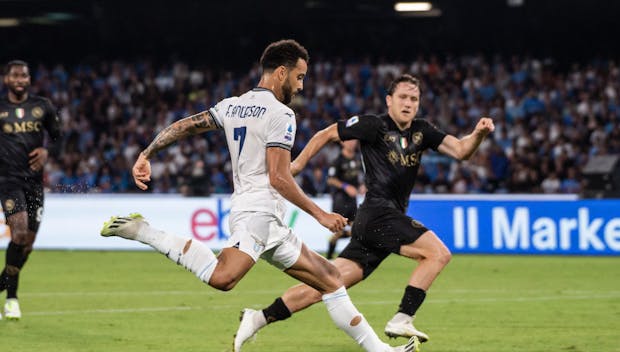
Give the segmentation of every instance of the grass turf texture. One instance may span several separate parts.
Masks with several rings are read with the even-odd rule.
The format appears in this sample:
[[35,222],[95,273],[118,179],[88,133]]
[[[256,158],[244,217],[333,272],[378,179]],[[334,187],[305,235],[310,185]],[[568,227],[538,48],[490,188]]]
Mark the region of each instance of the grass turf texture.
[[[22,351],[103,351],[108,352],[167,351],[230,351],[240,311],[244,307],[260,308],[270,303],[295,281],[261,261],[231,292],[219,292],[201,283],[193,276],[155,252],[87,252],[35,251],[24,269],[20,286],[20,301],[24,318],[18,322],[0,321],[0,340],[3,346]],[[431,289],[416,321],[416,327],[431,335],[431,341],[422,345],[422,352],[480,352],[517,351],[620,352],[620,257],[604,257],[465,256],[456,256]],[[257,340],[244,346],[244,352],[263,351],[296,351],[348,352],[362,350],[331,322],[322,304],[318,304],[284,321],[268,326],[259,333]],[[369,279],[350,290],[351,298],[384,340],[383,326],[396,310],[414,262],[392,255]],[[390,344],[406,343],[402,338]]]

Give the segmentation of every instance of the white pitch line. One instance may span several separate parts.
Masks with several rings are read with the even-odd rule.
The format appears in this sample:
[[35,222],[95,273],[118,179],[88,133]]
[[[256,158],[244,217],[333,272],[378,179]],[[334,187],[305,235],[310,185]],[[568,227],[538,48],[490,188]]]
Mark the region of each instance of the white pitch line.
[[[582,300],[620,298],[620,293],[613,293],[615,294],[599,295],[563,296],[518,297],[508,298],[500,298],[496,297],[473,299],[431,299],[427,302],[433,304],[452,303],[494,303],[517,302],[537,302],[559,300]],[[198,307],[158,307],[136,308],[122,308],[77,310],[28,312],[27,315],[40,316],[95,314],[138,313],[173,311],[203,310],[206,308]],[[364,305],[393,305],[397,300],[387,301],[365,301],[361,299],[356,299],[356,304],[361,306]],[[240,308],[229,304],[217,304],[209,307],[208,310],[221,310],[225,309]]]
[[[620,293],[612,293],[614,294],[602,295],[591,295],[569,296],[561,295],[563,296],[550,296],[528,297],[517,297],[501,298],[495,297],[471,299],[462,298],[452,299],[428,299],[427,302],[436,304],[451,303],[467,304],[468,303],[493,303],[516,302],[537,302],[563,300],[580,300],[603,299],[609,299],[620,298]],[[398,300],[386,301],[365,301],[357,299],[354,302],[359,305],[374,305],[393,304]]]
[[147,296],[170,295],[207,295],[213,292],[203,291],[163,291],[96,291],[86,292],[82,291],[64,292],[40,292],[20,293],[20,296],[42,297],[63,296]]
[[150,308],[139,308],[117,309],[101,309],[79,310],[55,311],[32,312],[28,312],[27,315],[38,316],[64,315],[83,314],[99,314],[122,313],[129,313],[152,312],[177,311],[187,311],[191,310],[200,309],[199,307],[152,307]]
[[[30,292],[20,293],[20,296],[39,297],[68,296],[66,297],[77,296],[148,296],[171,295],[185,295],[189,296],[200,295],[211,295],[217,293],[211,289],[203,290],[170,290],[148,291],[79,291],[65,292],[61,291],[57,292]],[[499,290],[488,289],[472,290],[464,289],[444,290],[438,289],[430,292],[433,294],[460,294],[475,293],[498,294],[509,293],[513,294],[516,291],[512,290],[497,289]],[[562,295],[557,297],[569,297],[567,295],[592,296],[599,295],[603,293],[607,295],[620,295],[620,291],[581,290],[561,290]],[[244,293],[250,293],[256,295],[265,295],[282,294],[285,290],[272,289],[274,290],[245,290]],[[388,290],[381,290],[367,289],[363,288],[358,289],[368,294],[385,293],[402,293],[402,289]],[[519,290],[518,292],[526,295],[533,294],[545,294],[553,290]],[[233,296],[238,294],[234,291],[226,294]]]

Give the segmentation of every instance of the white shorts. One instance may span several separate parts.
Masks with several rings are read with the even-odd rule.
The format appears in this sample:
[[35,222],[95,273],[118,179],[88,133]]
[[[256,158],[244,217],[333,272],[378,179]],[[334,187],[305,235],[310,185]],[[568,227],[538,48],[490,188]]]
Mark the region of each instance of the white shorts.
[[280,219],[273,214],[265,212],[259,212],[240,211],[236,212],[231,212],[229,219],[231,234],[226,247],[234,247],[248,254],[256,262],[258,258],[262,258],[279,269],[284,270],[296,263],[301,253],[302,243],[301,239],[296,236],[289,227],[284,224]]

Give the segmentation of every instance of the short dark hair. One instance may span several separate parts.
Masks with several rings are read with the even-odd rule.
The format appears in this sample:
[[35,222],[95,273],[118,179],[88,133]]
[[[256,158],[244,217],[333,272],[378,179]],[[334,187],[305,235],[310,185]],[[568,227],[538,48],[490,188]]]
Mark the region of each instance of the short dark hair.
[[22,60],[12,60],[8,62],[5,67],[5,74],[8,74],[13,66],[23,66],[27,67],[29,66],[28,63]]
[[420,83],[419,79],[409,74],[404,74],[391,81],[390,86],[389,85],[387,94],[391,96],[394,92],[398,84],[403,82],[407,82],[412,84],[416,86],[420,89]]
[[309,55],[307,50],[300,44],[296,40],[288,39],[271,43],[267,46],[262,55],[260,60],[260,64],[264,72],[265,71],[272,71],[280,66],[295,67],[299,58],[309,63]]

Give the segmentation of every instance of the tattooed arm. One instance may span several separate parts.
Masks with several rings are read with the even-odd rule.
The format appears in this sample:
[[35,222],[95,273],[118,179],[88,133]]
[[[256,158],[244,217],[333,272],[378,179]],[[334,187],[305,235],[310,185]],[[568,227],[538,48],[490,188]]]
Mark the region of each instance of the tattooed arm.
[[148,160],[149,159],[160,150],[164,149],[176,141],[184,138],[188,136],[201,133],[219,128],[214,119],[208,111],[204,111],[202,112],[182,119],[170,125],[160,132],[146,149],[142,152]]
[[136,184],[141,190],[145,190],[149,187],[144,183],[150,181],[151,170],[149,159],[159,151],[167,147],[176,141],[188,136],[220,128],[211,114],[207,110],[195,115],[187,117],[176,122],[167,127],[159,133],[151,143],[144,151],[140,153],[138,159],[131,170]]

